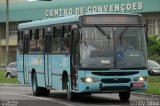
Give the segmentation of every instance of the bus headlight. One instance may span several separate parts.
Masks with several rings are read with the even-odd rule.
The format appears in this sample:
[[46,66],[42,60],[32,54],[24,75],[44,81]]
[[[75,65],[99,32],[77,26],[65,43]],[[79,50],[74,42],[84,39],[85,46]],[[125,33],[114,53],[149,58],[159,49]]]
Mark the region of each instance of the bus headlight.
[[147,81],[147,77],[143,76],[138,77],[134,78],[134,81],[137,82],[142,82]]
[[81,78],[81,81],[87,83],[95,82],[99,82],[99,80],[95,78],[87,77],[83,78]]
[[144,77],[139,77],[138,80],[140,81],[144,81]]

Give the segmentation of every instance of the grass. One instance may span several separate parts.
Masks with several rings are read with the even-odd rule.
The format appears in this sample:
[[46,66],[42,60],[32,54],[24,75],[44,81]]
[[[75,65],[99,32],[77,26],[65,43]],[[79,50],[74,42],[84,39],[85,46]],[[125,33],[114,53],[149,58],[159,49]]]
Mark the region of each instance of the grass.
[[148,79],[148,83],[160,83],[160,76],[149,76]]
[[5,71],[0,70],[0,84],[19,84],[19,80],[18,82],[17,78],[6,78],[5,75]]
[[150,94],[160,95],[160,76],[149,76],[148,79],[148,87],[146,91],[137,91],[140,92]]
[[160,82],[158,83],[148,83],[148,89],[145,91],[143,92],[146,93],[153,94],[160,95]]

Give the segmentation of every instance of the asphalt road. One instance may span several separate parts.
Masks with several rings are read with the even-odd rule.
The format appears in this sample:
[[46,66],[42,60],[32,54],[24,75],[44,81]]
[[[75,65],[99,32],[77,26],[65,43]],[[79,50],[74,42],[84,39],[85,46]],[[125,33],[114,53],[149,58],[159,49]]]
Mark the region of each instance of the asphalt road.
[[160,98],[158,98],[146,96],[131,95],[130,102],[124,103],[119,100],[119,98],[118,94],[92,94],[91,96],[87,96],[80,98],[76,101],[72,102],[66,100],[66,95],[65,91],[54,91],[56,90],[51,91],[51,93],[49,97],[41,97],[43,96],[37,97],[33,96],[32,92],[31,87],[17,86],[0,86],[0,106],[104,106],[108,105],[111,106],[120,106],[129,105],[136,106],[134,105],[141,106],[151,104],[151,106],[159,106],[160,104]]

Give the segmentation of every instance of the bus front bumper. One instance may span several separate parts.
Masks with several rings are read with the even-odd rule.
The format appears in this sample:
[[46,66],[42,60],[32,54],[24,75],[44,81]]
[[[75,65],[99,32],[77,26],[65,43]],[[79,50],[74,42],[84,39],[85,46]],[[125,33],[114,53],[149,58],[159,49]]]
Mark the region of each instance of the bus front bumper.
[[138,82],[122,83],[115,83],[115,84],[113,83],[109,84],[100,82],[90,83],[85,83],[83,82],[79,83],[79,85],[78,89],[79,93],[87,92],[96,93],[113,93],[127,91],[142,90],[146,90],[147,86],[147,81],[143,81],[145,82]]

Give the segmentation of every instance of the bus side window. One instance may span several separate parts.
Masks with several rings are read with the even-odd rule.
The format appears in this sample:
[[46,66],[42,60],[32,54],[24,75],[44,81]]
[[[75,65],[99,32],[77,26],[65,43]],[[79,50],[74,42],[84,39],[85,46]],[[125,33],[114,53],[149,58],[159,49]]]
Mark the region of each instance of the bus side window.
[[53,35],[53,30],[52,26],[47,26],[49,27],[45,27],[45,35],[44,33],[45,37],[44,35],[45,42],[44,47],[45,48],[44,51],[46,53],[50,53],[51,52],[51,48],[50,45]]
[[38,33],[39,32],[37,35],[37,46],[36,51],[42,53],[44,48],[44,29],[39,29]]
[[18,43],[17,44],[18,50],[21,54],[23,51],[23,31],[18,31]]
[[24,37],[23,35],[23,53],[27,54],[29,52],[30,44],[30,30],[26,29],[28,30],[24,30],[23,33]]
[[60,53],[61,45],[61,41],[62,31],[62,27],[58,26],[56,27],[54,27],[53,34],[53,38],[51,42],[51,52],[54,53]]
[[70,26],[68,25],[69,26],[64,26],[63,29],[63,33],[61,41],[62,46],[60,47],[62,47],[61,50],[62,54],[64,51],[64,53],[68,53],[70,50]]
[[29,52],[35,53],[36,49],[36,39],[35,41],[36,34],[36,30],[31,30],[30,35],[30,48]]

